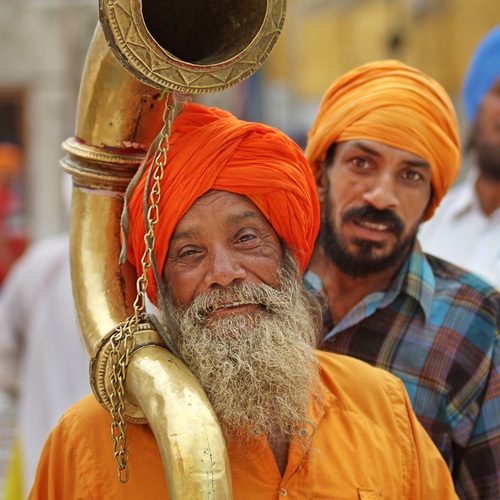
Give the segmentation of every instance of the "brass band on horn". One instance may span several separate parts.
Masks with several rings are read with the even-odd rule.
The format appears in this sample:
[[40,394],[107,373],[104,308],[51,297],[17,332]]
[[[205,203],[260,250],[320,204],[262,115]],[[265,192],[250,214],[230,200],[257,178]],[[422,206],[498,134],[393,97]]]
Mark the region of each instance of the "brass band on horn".
[[[163,90],[199,94],[223,90],[244,80],[262,65],[280,34],[285,14],[285,0],[243,0],[203,2],[199,0],[183,0],[163,2],[156,0],[100,0],[98,24],[87,55],[79,92],[75,136],[62,143],[66,154],[61,161],[62,168],[73,176],[73,185],[70,230],[71,271],[76,311],[81,336],[87,354],[94,359],[91,368],[92,383],[105,385],[107,375],[108,337],[133,314],[137,276],[131,265],[117,263],[121,248],[120,221],[125,190],[162,126],[164,106],[160,99]],[[138,332],[126,372],[126,420],[134,422],[148,422],[156,438],[163,461],[171,499],[232,498],[230,469],[224,439],[215,415],[200,385],[184,364],[165,348],[151,324]],[[202,457],[209,446],[212,458],[209,463]],[[100,402],[106,407],[106,394],[101,392]]]

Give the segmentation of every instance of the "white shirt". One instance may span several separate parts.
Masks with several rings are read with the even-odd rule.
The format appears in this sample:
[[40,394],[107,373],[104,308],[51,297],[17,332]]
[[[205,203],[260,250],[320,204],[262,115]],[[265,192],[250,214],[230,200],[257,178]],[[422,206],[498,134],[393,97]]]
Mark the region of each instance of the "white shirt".
[[34,244],[14,265],[2,287],[0,298],[0,391],[18,393],[18,429],[21,440],[25,494],[31,489],[40,453],[49,433],[62,415],[69,407],[91,391],[88,372],[89,362],[83,348],[77,328],[70,276],[69,257],[69,236],[63,235]]
[[425,252],[429,253],[472,271],[480,275],[498,289],[500,289],[500,207],[488,217],[482,210],[476,195],[475,186],[477,178],[477,173],[474,169],[468,176],[464,182],[453,187],[444,198],[432,218],[420,226],[419,239]]

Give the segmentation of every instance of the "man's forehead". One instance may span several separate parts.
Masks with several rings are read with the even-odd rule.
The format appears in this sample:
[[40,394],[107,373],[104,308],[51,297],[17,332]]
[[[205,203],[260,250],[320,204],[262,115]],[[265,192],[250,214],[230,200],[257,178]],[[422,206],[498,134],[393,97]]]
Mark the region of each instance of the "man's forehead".
[[246,195],[235,193],[230,191],[214,189],[211,189],[199,196],[187,210],[186,214],[193,210],[200,209],[211,207],[215,205],[224,204],[230,209],[233,208],[237,211],[239,207],[247,206],[260,213],[260,211],[250,198]]
[[262,221],[267,221],[262,213],[258,208],[247,196],[221,190],[210,190],[197,198],[179,221],[173,234],[171,239],[176,239],[185,236],[186,231],[193,232],[195,227],[202,227],[208,222],[204,215],[206,213],[211,216],[215,216],[225,223],[232,224],[242,223],[249,220]]

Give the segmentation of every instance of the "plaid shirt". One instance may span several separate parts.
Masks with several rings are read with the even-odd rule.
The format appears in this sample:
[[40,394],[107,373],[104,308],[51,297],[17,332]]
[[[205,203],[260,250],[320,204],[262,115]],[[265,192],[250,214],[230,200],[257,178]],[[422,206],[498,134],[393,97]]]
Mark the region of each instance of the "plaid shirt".
[[[322,345],[323,349],[356,357],[376,366],[387,369],[404,381],[415,412],[446,460],[453,475],[457,494],[463,499],[479,499],[498,500],[500,496],[500,294],[477,276],[432,256],[424,255],[418,242],[389,289],[368,295],[359,303],[335,326],[326,308]],[[318,277],[309,271],[305,275],[306,286],[321,297],[322,285]]]

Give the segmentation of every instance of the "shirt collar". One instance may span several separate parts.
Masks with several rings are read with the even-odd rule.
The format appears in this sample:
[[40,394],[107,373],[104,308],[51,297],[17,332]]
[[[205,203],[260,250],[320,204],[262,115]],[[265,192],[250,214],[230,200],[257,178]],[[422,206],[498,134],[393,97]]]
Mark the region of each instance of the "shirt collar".
[[[378,309],[387,307],[401,294],[405,294],[413,298],[421,307],[426,319],[429,317],[432,305],[435,288],[435,278],[431,267],[426,258],[418,241],[416,241],[413,250],[403,264],[398,274],[391,284],[389,288],[384,291],[372,293],[364,298],[362,302],[355,307],[353,311],[360,306],[364,309],[364,315],[354,314],[349,320],[350,324],[355,316],[360,321],[373,313]],[[309,269],[305,274],[304,278],[309,289],[314,293],[319,293],[323,291],[323,286],[320,278]],[[341,326],[344,320],[338,325],[342,329]],[[351,316],[350,312],[347,316]]]
[[401,270],[394,283],[401,281],[401,291],[414,298],[421,306],[426,319],[429,317],[433,301],[435,289],[435,279],[433,271],[422,250],[420,243],[416,240],[413,250]]

